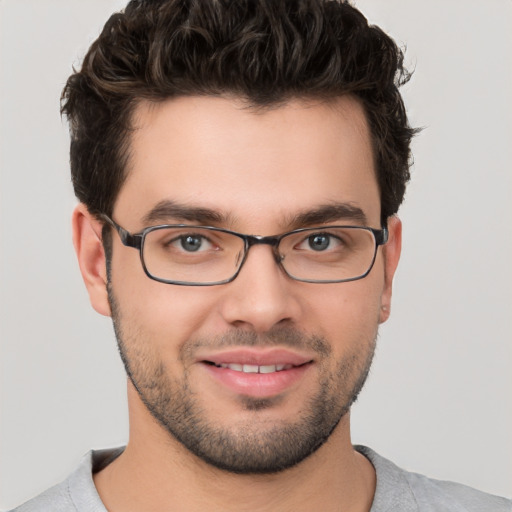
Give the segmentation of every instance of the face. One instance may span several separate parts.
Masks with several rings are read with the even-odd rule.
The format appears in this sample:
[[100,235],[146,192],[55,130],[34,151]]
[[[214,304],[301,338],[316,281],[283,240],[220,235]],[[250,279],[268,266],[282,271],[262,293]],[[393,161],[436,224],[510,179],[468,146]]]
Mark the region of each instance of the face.
[[[112,315],[122,357],[138,396],[166,432],[203,460],[219,468],[238,473],[272,473],[297,464],[321,446],[344,419],[365,380],[372,359],[379,322],[385,320],[391,292],[391,282],[399,251],[399,225],[397,219],[390,223],[390,242],[378,251],[374,267],[366,278],[352,282],[325,284],[304,283],[290,279],[277,264],[270,246],[253,245],[238,277],[231,283],[208,287],[178,286],[155,282],[144,274],[137,250],[123,246],[114,232],[108,302],[100,282],[88,287],[96,310]],[[292,102],[270,111],[254,112],[235,100],[196,97],[175,99],[156,106],[141,105],[136,114],[129,172],[115,205],[113,219],[133,234],[153,224],[207,224],[253,235],[275,235],[298,228],[325,225],[364,225],[380,229],[380,203],[367,125],[360,104],[347,97],[328,104]]]

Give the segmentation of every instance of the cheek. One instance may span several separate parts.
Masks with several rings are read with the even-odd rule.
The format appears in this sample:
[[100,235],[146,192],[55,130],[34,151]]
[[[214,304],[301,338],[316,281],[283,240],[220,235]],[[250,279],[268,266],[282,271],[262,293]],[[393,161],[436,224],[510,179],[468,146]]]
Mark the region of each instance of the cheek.
[[376,273],[372,276],[371,274],[362,280],[337,284],[319,285],[308,294],[308,302],[305,311],[309,312],[304,319],[306,331],[322,335],[331,342],[335,352],[344,352],[352,346],[364,343],[373,342],[377,331],[380,309],[380,295],[382,291],[382,280]]
[[161,283],[151,279],[144,273],[141,263],[136,252],[135,259],[132,254],[122,255],[112,262],[112,287],[119,309],[124,327],[151,341],[160,350],[167,350],[171,347],[178,347],[200,329],[211,313],[211,296],[213,289],[207,288],[180,286]]

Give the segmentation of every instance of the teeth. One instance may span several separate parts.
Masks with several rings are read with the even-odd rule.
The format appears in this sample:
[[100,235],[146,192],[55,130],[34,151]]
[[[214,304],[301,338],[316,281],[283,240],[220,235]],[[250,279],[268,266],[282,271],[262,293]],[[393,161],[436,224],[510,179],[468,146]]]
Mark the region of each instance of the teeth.
[[221,366],[225,368],[228,368],[232,370],[239,371],[243,371],[243,365],[239,364],[222,364]]
[[215,366],[223,368],[230,369],[236,371],[247,373],[258,373],[263,374],[272,373],[278,371],[287,370],[293,368],[293,365],[289,364],[283,365],[284,364],[274,365],[262,365],[262,366],[246,364],[242,365],[243,364],[229,363],[221,363]]
[[246,373],[258,373],[259,369],[260,368],[256,365],[252,365],[244,364],[243,367],[243,372]]

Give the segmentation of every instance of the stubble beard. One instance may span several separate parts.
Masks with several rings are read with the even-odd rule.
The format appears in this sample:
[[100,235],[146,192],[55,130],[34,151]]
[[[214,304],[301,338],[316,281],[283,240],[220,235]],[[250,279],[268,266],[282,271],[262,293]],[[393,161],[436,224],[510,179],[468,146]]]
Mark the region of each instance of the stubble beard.
[[318,390],[301,408],[302,414],[296,421],[280,422],[258,421],[258,412],[279,406],[280,397],[266,398],[240,397],[241,407],[247,411],[254,411],[254,420],[243,423],[233,423],[228,427],[213,424],[190,385],[189,372],[185,370],[183,378],[179,381],[171,376],[160,359],[147,348],[153,346],[139,328],[127,329],[110,285],[109,296],[113,322],[119,350],[127,374],[147,409],[166,431],[192,453],[206,463],[219,469],[238,474],[268,474],[283,471],[301,462],[323,445],[356,400],[367,378],[375,350],[376,332],[373,338],[362,343],[359,351],[339,361],[335,369],[327,372],[325,363],[329,358],[331,347],[324,338],[307,336],[296,329],[289,327],[276,329],[262,337],[248,331],[233,331],[226,336],[215,340],[196,340],[184,344],[181,356],[187,351],[191,352],[198,347],[251,346],[267,347],[275,345],[286,346],[290,348],[307,347],[318,353],[321,366]]

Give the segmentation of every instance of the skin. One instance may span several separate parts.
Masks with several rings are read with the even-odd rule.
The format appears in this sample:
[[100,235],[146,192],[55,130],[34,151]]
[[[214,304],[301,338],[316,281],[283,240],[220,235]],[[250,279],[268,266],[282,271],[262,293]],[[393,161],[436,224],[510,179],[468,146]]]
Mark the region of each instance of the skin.
[[[351,282],[319,285],[291,280],[279,269],[268,246],[253,246],[239,276],[230,284],[208,287],[173,286],[152,281],[142,271],[138,251],[123,246],[115,232],[113,236],[111,291],[116,301],[127,357],[137,366],[159,362],[173,383],[187,382],[207,422],[237,435],[245,428],[256,425],[258,433],[273,426],[300,422],[305,407],[318,394],[324,375],[334,373],[343,361],[356,361],[352,372],[332,384],[331,394],[343,400],[371,358],[378,327],[389,316],[393,276],[400,257],[401,223],[395,216],[389,220],[390,241],[378,250],[374,267],[366,278]],[[332,203],[347,203],[362,209],[368,226],[380,228],[380,203],[368,128],[361,105],[348,96],[326,103],[292,101],[273,110],[255,112],[235,98],[192,97],[169,100],[156,106],[142,103],[135,114],[129,173],[114,206],[113,219],[134,234],[145,227],[143,217],[163,199],[209,209],[226,216],[223,227],[244,233],[272,236],[300,226],[291,226],[289,219],[298,213]],[[375,491],[374,467],[350,445],[350,413],[344,414],[325,443],[302,462],[278,474],[240,475],[220,470],[198,458],[167,432],[147,409],[132,383],[128,381],[130,436],[125,453],[93,477],[100,496],[110,511],[233,510],[326,510],[369,511]],[[184,357],[185,348],[197,340],[212,340],[246,330],[262,339],[278,329],[290,329],[310,336],[321,336],[329,346],[329,355],[323,358],[306,347],[300,350],[314,361],[310,369],[267,407],[250,409],[240,395],[216,383],[194,357]],[[85,205],[78,205],[73,216],[74,245],[93,308],[103,315],[112,316],[108,294],[104,251],[101,241],[101,224],[87,212]],[[359,221],[340,218],[332,223],[364,225]]]

